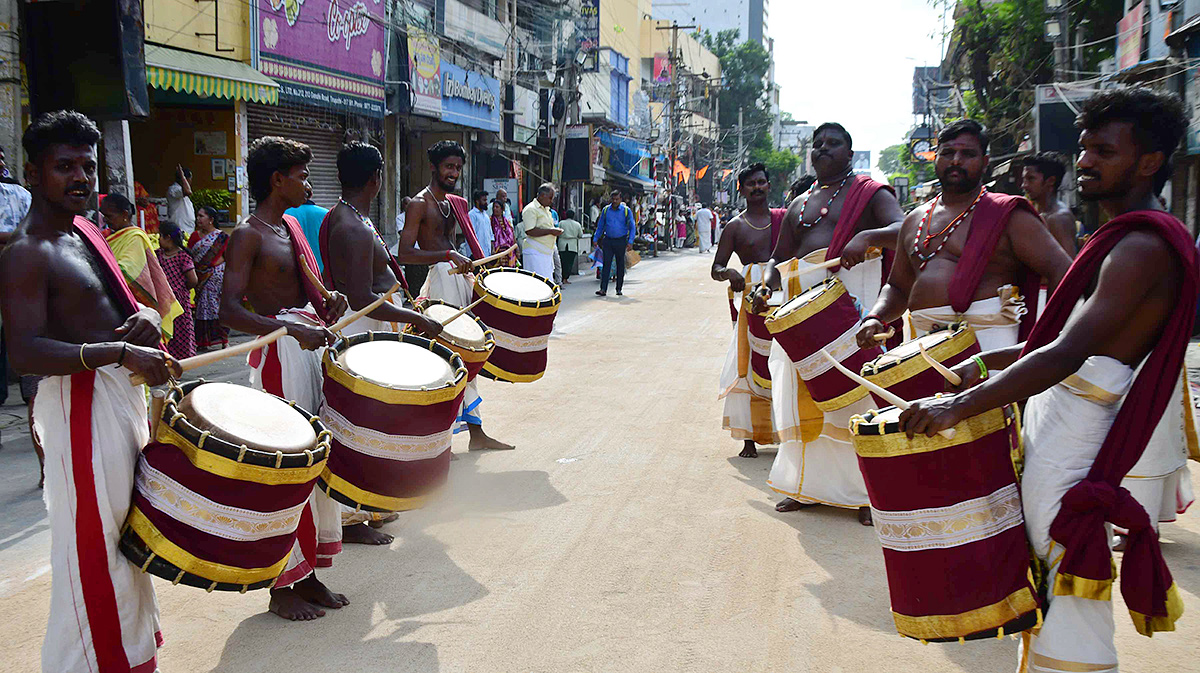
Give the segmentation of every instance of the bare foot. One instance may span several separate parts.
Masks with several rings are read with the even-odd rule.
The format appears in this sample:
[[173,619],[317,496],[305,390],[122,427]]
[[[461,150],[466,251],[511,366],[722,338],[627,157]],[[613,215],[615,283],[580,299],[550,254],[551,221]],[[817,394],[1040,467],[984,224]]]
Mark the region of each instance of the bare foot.
[[483,430],[481,425],[469,424],[470,439],[469,446],[469,451],[486,450],[514,450],[515,446],[501,442],[487,435]]
[[755,443],[750,440],[746,440],[744,446],[743,450],[739,453],[739,457],[748,458],[757,458],[758,455]]
[[871,507],[860,507],[858,513],[858,519],[860,524],[864,526],[873,526]]
[[777,504],[775,508],[777,512],[790,512],[814,506],[814,503],[803,503],[791,498],[786,498]]
[[314,573],[294,584],[293,588],[296,594],[307,601],[327,608],[338,609],[351,603],[344,595],[331,592],[324,584],[319,581]]
[[365,523],[348,526],[344,526],[342,530],[342,539],[343,543],[371,545],[377,546],[390,544],[394,540],[393,536],[379,531]]
[[396,521],[399,517],[399,513],[395,512],[392,512],[380,519],[367,522],[367,524],[372,528],[378,529],[387,524]]
[[285,619],[293,621],[310,621],[324,616],[325,612],[317,606],[310,603],[303,598],[292,588],[284,588],[282,589],[271,589],[270,594],[269,611]]

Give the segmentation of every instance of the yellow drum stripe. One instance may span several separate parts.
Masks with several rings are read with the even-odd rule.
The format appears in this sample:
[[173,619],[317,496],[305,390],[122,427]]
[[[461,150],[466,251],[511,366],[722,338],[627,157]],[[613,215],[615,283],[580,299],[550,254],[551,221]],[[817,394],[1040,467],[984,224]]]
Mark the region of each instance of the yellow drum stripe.
[[808,303],[785,315],[779,315],[779,311],[782,307],[775,309],[765,320],[766,327],[773,334],[778,334],[797,325],[833,304],[840,297],[846,293],[846,288],[840,279],[833,278],[826,282],[824,290]]
[[406,498],[383,496],[360,488],[354,485],[326,469],[321,476],[327,485],[326,490],[333,490],[361,505],[373,507],[390,511],[405,511],[419,508],[424,506],[433,495],[426,495]]
[[426,391],[397,389],[377,384],[350,373],[333,359],[332,350],[326,349],[323,361],[325,375],[355,394],[389,404],[399,404],[425,406],[437,404],[453,400],[465,389],[466,383],[465,370],[460,376],[456,371],[456,382],[452,385]]
[[238,462],[197,447],[164,422],[159,427],[157,441],[177,447],[196,468],[218,476],[267,485],[302,484],[316,479],[324,468],[325,460],[315,461],[312,466],[297,468],[274,468]]
[[130,511],[126,523],[138,535],[151,551],[183,570],[208,580],[232,584],[252,584],[273,579],[279,576],[286,567],[290,552],[274,565],[264,568],[241,568],[208,561],[197,557],[167,539],[137,507],[133,506]]
[[1003,409],[994,409],[967,419],[954,426],[956,432],[953,439],[947,439],[940,435],[929,437],[920,434],[910,440],[902,433],[891,433],[883,435],[872,435],[860,434],[861,427],[867,424],[862,416],[852,416],[850,423],[856,453],[863,458],[882,458],[909,455],[940,450],[969,443],[1003,429],[1007,423]]
[[508,382],[519,383],[525,383],[537,381],[544,375],[544,371],[534,374],[527,375],[512,373],[502,369],[489,361],[483,365],[483,370],[491,374],[500,380]]

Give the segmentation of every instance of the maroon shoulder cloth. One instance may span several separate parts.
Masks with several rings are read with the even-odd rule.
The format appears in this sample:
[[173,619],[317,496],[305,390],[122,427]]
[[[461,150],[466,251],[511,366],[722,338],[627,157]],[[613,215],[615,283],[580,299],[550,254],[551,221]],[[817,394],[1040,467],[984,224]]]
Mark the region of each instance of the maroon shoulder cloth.
[[139,306],[121,271],[118,263],[103,235],[97,227],[84,217],[76,216],[73,221],[75,230],[90,248],[100,263],[101,271],[108,286],[112,291],[126,319],[139,310]]
[[[996,249],[1012,214],[1018,208],[1026,210],[1041,219],[1032,205],[1023,197],[986,192],[981,197],[973,215],[963,253],[957,264],[948,292],[951,306],[957,313],[964,313],[968,311],[987,265]],[[1027,310],[1020,323],[1019,336],[1021,340],[1027,339],[1036,321],[1040,278],[1028,268],[1022,266],[1017,285]]]
[[464,234],[472,253],[472,257],[477,260],[484,257],[482,250],[472,226],[469,215],[470,205],[465,198],[452,194],[448,194],[447,198],[455,218]]
[[293,216],[285,214],[282,217],[283,224],[288,230],[293,252],[298,264],[306,264],[311,271],[311,275],[297,269],[300,282],[306,298],[312,305],[317,314],[325,324],[331,322],[326,314],[324,297],[320,288],[312,282],[311,278],[320,278],[320,272],[315,257],[307,241],[299,222]]
[[787,208],[770,208],[770,215],[771,239],[771,250],[773,251],[780,235],[781,227],[782,223],[787,212]]
[[1119,484],[1141,456],[1168,403],[1182,367],[1191,333],[1200,279],[1196,248],[1182,224],[1168,213],[1159,211],[1134,211],[1115,218],[1097,230],[1080,252],[1050,300],[1023,349],[1022,356],[1056,339],[1076,304],[1088,288],[1109,253],[1129,232],[1147,231],[1161,236],[1179,256],[1183,270],[1178,300],[1154,348],[1144,362],[1113,423],[1086,478],[1066,492],[1059,512],[1050,528],[1051,537],[1065,548],[1053,594],[1094,598],[1099,590],[1110,590],[1114,579],[1109,538],[1104,525],[1105,520],[1130,531],[1121,569],[1121,591],[1139,633],[1149,636],[1158,631],[1171,631],[1184,608],[1161,552],[1157,535],[1143,507]]

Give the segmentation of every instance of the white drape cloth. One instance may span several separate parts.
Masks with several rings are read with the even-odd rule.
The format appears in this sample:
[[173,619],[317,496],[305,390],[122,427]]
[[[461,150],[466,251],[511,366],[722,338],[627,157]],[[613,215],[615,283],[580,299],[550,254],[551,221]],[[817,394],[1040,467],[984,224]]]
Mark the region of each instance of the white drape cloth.
[[523,255],[522,259],[524,268],[545,278],[552,281],[554,276],[554,262],[552,252],[539,250],[535,245],[526,245],[523,250]]
[[1187,382],[1185,373],[1180,376],[1169,403],[1142,456],[1121,483],[1145,509],[1156,529],[1160,522],[1172,522],[1195,501],[1190,472],[1187,464],[1188,454],[1187,424],[1194,423],[1192,410],[1185,405],[1184,387]]
[[[719,381],[719,399],[724,399],[722,426],[736,440],[752,440],[760,444],[775,444],[779,440],[772,423],[771,390],[756,383],[748,368],[746,377],[739,376],[739,321],[734,321],[729,348]],[[761,281],[764,271],[763,264],[746,264],[743,271],[747,289],[751,289]],[[750,349],[769,356],[773,341],[761,341],[748,334]],[[744,310],[742,293],[735,293],[732,298],[733,304],[740,311]]]
[[[468,274],[449,274],[454,267],[446,261],[430,266],[424,287],[421,291],[421,296],[442,301],[460,308],[469,305],[473,300],[474,275]],[[477,381],[473,380],[467,383],[464,393],[463,402],[454,431],[456,433],[466,430],[466,424],[482,425],[481,408],[482,400],[477,388]],[[546,260],[551,261],[550,255],[546,255]],[[546,278],[550,278],[550,274],[546,274]]]
[[119,668],[138,673],[154,673],[156,650],[161,641],[157,606],[150,576],[126,560],[118,549],[119,538],[132,499],[135,466],[140,452],[149,440],[145,387],[129,385],[128,371],[110,366],[69,376],[52,376],[42,379],[34,405],[34,427],[45,449],[45,499],[51,531],[51,561],[52,577],[49,620],[42,652],[42,670],[47,673],[88,673]]
[[1003,286],[998,296],[973,302],[965,314],[957,314],[951,306],[927,308],[910,311],[906,325],[906,341],[946,327],[957,322],[965,321],[971,326],[983,352],[1018,344],[1020,319],[1026,312],[1024,301],[1019,298],[1016,289],[1011,286]]

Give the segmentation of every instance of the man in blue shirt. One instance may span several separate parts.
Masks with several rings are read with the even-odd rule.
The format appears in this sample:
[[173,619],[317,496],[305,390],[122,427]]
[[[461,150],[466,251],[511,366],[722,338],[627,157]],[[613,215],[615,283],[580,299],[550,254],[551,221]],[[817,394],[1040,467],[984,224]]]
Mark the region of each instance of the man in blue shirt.
[[316,205],[312,200],[312,190],[310,186],[307,190],[307,199],[303,205],[285,210],[285,214],[295,217],[300,224],[318,265],[319,270],[323,272],[323,261],[321,257],[319,242],[319,232],[323,221],[329,210]]
[[595,293],[599,296],[606,296],[614,259],[617,265],[616,282],[616,294],[621,297],[625,271],[625,253],[631,249],[636,232],[633,214],[630,208],[622,203],[622,196],[619,190],[614,189],[610,195],[610,203],[603,208],[599,216],[593,242],[602,252],[603,264],[601,276],[601,288]]

